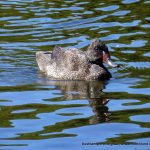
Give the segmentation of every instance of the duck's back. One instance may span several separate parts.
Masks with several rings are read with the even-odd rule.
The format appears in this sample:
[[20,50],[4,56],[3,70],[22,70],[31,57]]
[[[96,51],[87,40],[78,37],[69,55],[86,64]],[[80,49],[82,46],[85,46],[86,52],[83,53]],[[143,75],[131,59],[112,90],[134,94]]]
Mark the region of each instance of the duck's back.
[[85,53],[82,51],[76,48],[69,48],[55,47],[53,51],[51,52],[37,52],[36,57],[38,65],[41,71],[46,73],[47,75],[55,78],[64,79],[81,79],[85,78],[85,74],[87,74],[89,67],[88,61]]
[[88,66],[88,61],[86,56],[84,52],[75,48],[68,48],[65,52],[65,56],[64,58],[65,64],[69,71],[77,71],[84,70],[88,67],[87,64]]
[[89,71],[89,62],[85,53],[82,51],[78,49],[74,48],[67,48],[65,51],[64,57],[62,61],[61,62],[62,67],[63,65],[63,70],[61,72],[62,76],[66,79],[85,79],[85,78],[87,75]]

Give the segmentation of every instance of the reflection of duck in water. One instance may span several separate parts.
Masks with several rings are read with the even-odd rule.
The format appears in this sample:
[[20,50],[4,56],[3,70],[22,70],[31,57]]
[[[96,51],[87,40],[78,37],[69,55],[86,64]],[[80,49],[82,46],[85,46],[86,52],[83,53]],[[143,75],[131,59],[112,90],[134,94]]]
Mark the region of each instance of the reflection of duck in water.
[[100,41],[99,39],[95,39],[90,45],[87,50],[88,51],[84,52],[78,49],[74,48],[64,48],[58,47],[56,46],[52,52],[41,52],[41,51],[36,53],[36,59],[40,70],[49,76],[56,79],[77,80],[83,80],[108,79],[112,76],[111,75],[108,70],[104,67],[103,62],[105,62],[111,66],[113,67],[117,67],[117,65],[113,64],[110,59],[110,55],[107,46]]
[[90,106],[91,106],[94,113],[94,117],[93,115],[89,120],[90,124],[95,124],[101,122],[105,122],[109,121],[109,118],[110,114],[108,110],[108,107],[106,105],[109,101],[106,97],[105,99],[102,95],[102,97],[93,99],[89,99]]
[[52,81],[47,79],[45,84],[49,85],[53,85],[55,86],[62,91],[63,99],[68,100],[72,100],[87,99],[89,102],[90,107],[91,107],[94,114],[94,115],[89,118],[89,120],[90,124],[94,124],[100,122],[104,122],[109,121],[109,116],[108,107],[105,105],[109,102],[106,96],[102,91],[104,88],[104,83],[99,81]]

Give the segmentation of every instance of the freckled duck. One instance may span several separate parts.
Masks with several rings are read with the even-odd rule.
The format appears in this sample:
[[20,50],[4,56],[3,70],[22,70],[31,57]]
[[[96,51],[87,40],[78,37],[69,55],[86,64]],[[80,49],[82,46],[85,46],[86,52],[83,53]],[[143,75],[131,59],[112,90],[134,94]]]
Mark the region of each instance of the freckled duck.
[[44,52],[40,51],[36,53],[36,60],[40,70],[53,79],[68,80],[105,80],[111,78],[111,74],[103,64],[103,62],[107,63],[109,66],[114,67],[118,67],[118,65],[113,64],[110,58],[110,54],[108,50],[108,48],[102,41],[98,39],[94,39],[88,48],[87,51],[82,51],[76,48],[64,48],[56,46],[52,52]]

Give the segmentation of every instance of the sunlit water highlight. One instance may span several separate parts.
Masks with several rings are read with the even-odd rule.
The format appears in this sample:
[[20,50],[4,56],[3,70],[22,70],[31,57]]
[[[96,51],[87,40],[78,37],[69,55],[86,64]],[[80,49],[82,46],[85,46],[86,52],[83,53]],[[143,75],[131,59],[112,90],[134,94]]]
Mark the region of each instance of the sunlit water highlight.
[[[150,97],[150,89],[149,85],[150,81],[150,66],[149,37],[150,33],[149,0],[141,0],[97,1],[67,0],[63,1],[55,0],[50,1],[32,0],[0,0],[0,7],[0,83],[0,149],[5,150],[30,150],[41,149],[45,150],[54,149],[59,150],[76,149],[148,149],[150,140],[150,119],[149,111],[150,105],[149,101]],[[43,51],[52,50],[55,45],[66,46],[73,46],[85,50],[93,38],[99,38],[106,42],[110,50],[113,60],[122,66],[118,69],[109,69],[114,77],[110,80],[105,82],[95,81],[88,82],[82,81],[54,81],[42,75],[38,70],[34,55],[38,51]],[[87,143],[100,143],[96,144],[87,145]]]

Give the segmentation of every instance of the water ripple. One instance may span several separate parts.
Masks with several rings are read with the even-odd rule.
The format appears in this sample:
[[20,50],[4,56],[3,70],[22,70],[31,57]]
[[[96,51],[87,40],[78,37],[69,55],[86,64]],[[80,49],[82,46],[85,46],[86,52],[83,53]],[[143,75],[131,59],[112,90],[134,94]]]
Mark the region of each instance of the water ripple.
[[[147,149],[146,145],[139,145],[140,143],[149,141],[149,109],[150,105],[149,100],[149,76],[150,72],[149,49],[149,29],[150,25],[149,8],[149,1],[130,0],[112,1],[99,1],[67,0],[63,1],[55,0],[50,1],[42,0],[0,0],[1,9],[0,18],[0,34],[0,119],[4,121],[0,121],[0,143],[1,149],[7,150],[34,149],[40,149],[49,150],[50,147],[55,150],[60,149],[86,149],[82,143],[89,142],[98,142],[106,145],[92,145],[93,149],[121,149]],[[80,81],[52,81],[39,72],[37,66],[35,59],[35,52],[40,51],[51,51],[55,45],[66,46],[73,46],[85,51],[93,38],[99,38],[108,44],[113,60],[122,67],[119,68],[109,69],[113,77],[111,80],[103,82],[95,81],[88,82]],[[132,142],[138,145],[126,145]],[[125,145],[112,145],[114,144],[127,144]]]

